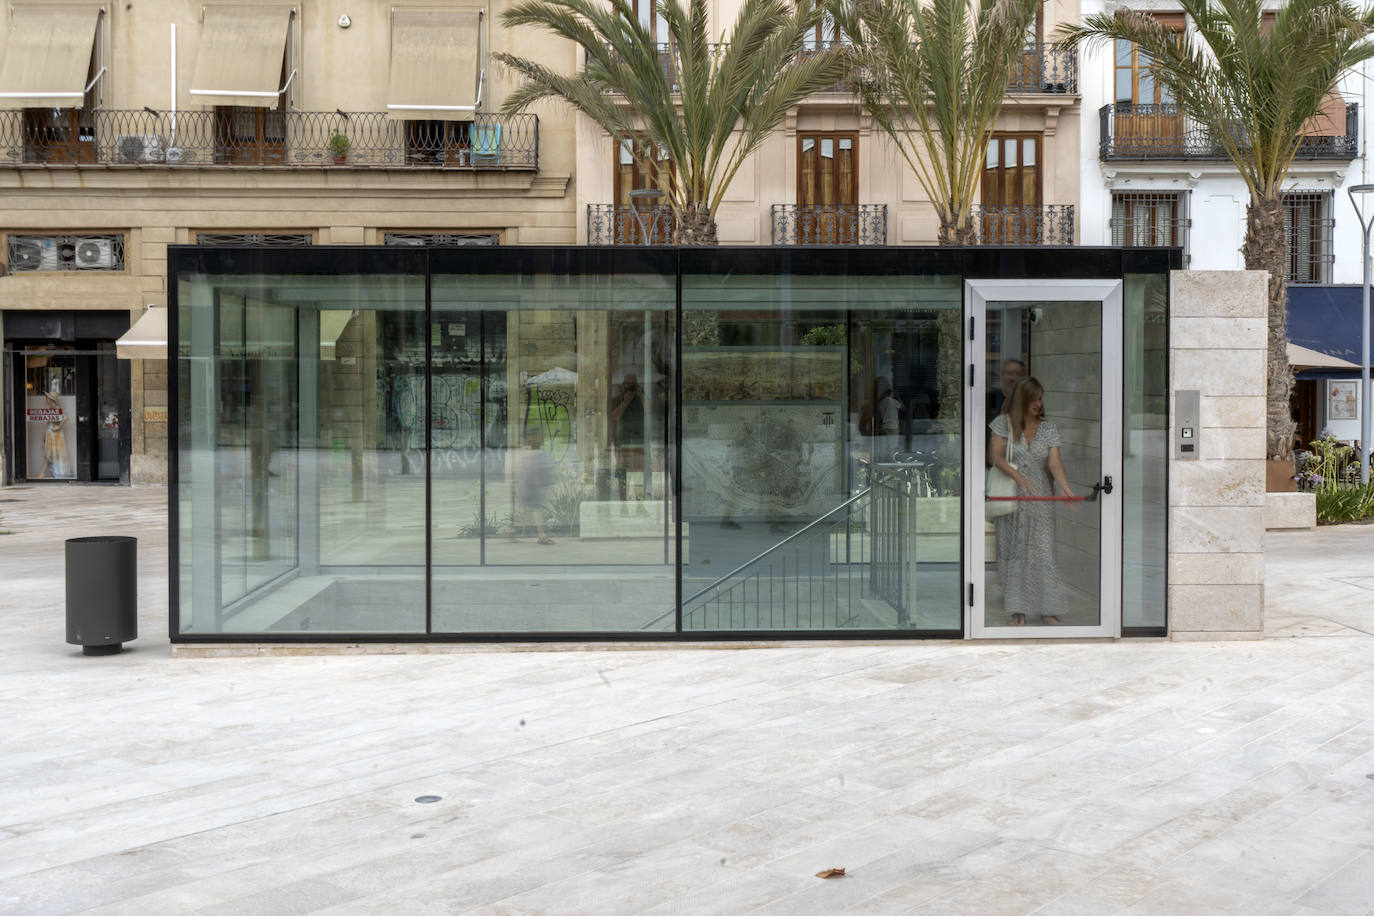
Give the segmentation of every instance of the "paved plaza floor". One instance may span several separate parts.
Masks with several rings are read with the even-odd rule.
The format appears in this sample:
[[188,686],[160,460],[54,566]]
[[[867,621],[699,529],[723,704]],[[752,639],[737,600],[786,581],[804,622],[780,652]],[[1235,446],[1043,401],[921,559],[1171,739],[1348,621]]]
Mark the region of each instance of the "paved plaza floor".
[[[1374,526],[1270,534],[1268,639],[1250,642],[906,643],[786,646],[742,651],[584,647],[549,652],[483,647],[405,654],[173,657],[166,637],[165,490],[34,486],[1,491],[0,583],[0,913],[718,914],[722,913],[1365,914],[1374,910]],[[140,537],[141,635],[123,655],[87,658],[63,642],[63,538],[96,533]],[[815,877],[829,867],[845,867],[845,877]]]

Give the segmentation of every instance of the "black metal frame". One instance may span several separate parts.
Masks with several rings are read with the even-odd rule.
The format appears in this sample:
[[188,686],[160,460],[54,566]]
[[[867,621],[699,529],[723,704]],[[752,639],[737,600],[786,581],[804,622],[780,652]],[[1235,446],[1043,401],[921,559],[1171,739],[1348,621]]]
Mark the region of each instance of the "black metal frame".
[[[801,276],[960,276],[961,280],[1011,277],[1029,279],[1119,279],[1130,273],[1159,274],[1182,267],[1182,250],[1177,248],[915,247],[837,247],[811,248],[719,247],[685,248],[668,246],[443,248],[332,246],[301,249],[223,248],[176,245],[168,248],[169,346],[179,348],[179,279],[186,274],[405,275],[425,277],[426,322],[431,321],[429,288],[432,275],[454,273],[528,275],[543,273],[602,276],[618,273],[673,273],[675,280],[674,349],[681,363],[682,276],[687,275],[723,276],[733,272]],[[963,628],[944,630],[686,630],[682,629],[681,552],[676,556],[674,632],[616,631],[413,633],[292,633],[236,634],[179,632],[180,586],[179,502],[175,492],[180,482],[180,373],[176,351],[169,358],[169,531],[169,638],[172,643],[237,643],[282,642],[311,643],[658,642],[751,641],[864,639],[902,640],[964,637]],[[681,448],[672,449],[675,538],[681,544]],[[1124,636],[1163,636],[1168,630],[1164,627],[1123,629]],[[673,410],[674,444],[682,442],[681,410]],[[675,402],[682,400],[681,377],[675,374]],[[431,530],[426,523],[426,563],[429,568]],[[428,621],[430,576],[426,573],[426,613]]]

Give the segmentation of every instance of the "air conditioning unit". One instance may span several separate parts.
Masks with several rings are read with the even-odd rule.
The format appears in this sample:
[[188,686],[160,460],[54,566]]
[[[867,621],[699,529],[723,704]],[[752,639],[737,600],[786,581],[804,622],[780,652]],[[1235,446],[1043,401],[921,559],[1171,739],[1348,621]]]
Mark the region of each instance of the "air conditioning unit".
[[164,161],[162,138],[156,135],[117,135],[115,145],[117,161],[127,163],[147,163]]
[[26,271],[52,271],[57,269],[58,261],[57,240],[45,238],[11,238],[9,246],[9,268],[11,272]]
[[78,239],[75,248],[74,259],[77,269],[112,269],[116,267],[116,262],[113,241],[107,238],[93,237]]

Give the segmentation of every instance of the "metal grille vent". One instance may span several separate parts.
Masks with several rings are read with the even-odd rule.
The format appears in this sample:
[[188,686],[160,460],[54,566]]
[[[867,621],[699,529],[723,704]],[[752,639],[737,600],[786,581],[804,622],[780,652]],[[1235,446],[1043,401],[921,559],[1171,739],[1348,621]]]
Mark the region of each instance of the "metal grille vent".
[[5,241],[8,266],[11,272],[93,270],[124,270],[125,237],[121,234],[77,235],[24,235],[10,234]]
[[494,247],[499,244],[499,236],[494,234],[416,233],[388,232],[384,235],[384,245],[427,247],[460,247],[467,246]]
[[309,233],[197,233],[197,244],[204,246],[227,246],[265,248],[292,247],[308,247],[313,245],[313,236]]

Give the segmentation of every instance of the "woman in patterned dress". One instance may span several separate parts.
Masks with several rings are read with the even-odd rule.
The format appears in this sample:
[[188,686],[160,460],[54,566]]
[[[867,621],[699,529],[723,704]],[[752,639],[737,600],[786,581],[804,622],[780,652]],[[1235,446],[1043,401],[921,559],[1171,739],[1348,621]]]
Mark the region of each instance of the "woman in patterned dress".
[[[997,561],[1009,625],[1024,626],[1033,614],[1045,625],[1063,625],[1058,612],[1064,602],[1064,587],[1056,563],[1055,501],[1017,501],[1015,512],[996,518]],[[1054,423],[1045,419],[1043,407],[1043,386],[1031,376],[1017,382],[1003,412],[990,423],[989,460],[1015,481],[1019,496],[1073,496],[1060,456],[1061,435]],[[1006,461],[1008,440],[1014,442],[1013,462]]]

